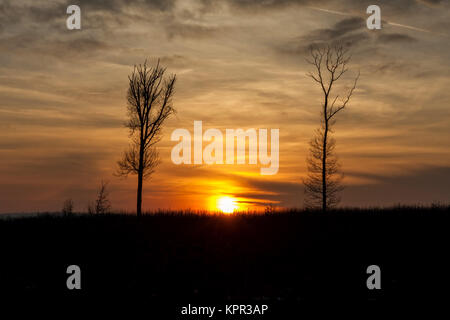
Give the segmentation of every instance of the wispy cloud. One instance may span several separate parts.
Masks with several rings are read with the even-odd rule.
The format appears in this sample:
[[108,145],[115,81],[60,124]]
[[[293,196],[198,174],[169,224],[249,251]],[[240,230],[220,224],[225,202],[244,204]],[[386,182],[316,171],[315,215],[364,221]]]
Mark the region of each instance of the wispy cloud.
[[[443,36],[447,36],[448,38],[448,34],[439,32],[435,32],[430,30],[428,30],[410,25],[402,24],[391,21],[385,20],[383,18],[383,23],[385,23],[392,26],[411,30],[427,33]],[[355,13],[349,13],[333,10],[321,8],[308,6],[307,8],[318,11],[342,16],[355,16]],[[358,16],[362,18],[366,16],[360,15],[361,16]]]

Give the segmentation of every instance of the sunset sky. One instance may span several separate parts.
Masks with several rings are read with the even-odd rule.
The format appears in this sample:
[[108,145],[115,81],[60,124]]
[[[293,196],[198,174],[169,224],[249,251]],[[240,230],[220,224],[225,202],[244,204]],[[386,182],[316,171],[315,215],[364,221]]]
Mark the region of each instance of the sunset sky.
[[[216,209],[216,199],[226,196],[236,199],[240,209],[263,207],[270,203],[282,207],[302,207],[304,197],[301,179],[305,177],[308,143],[319,124],[321,90],[306,74],[312,67],[305,62],[310,44],[339,40],[349,45],[352,52],[350,70],[339,89],[347,90],[359,69],[361,76],[353,97],[345,111],[339,114],[335,130],[338,155],[342,163],[346,188],[342,195],[342,206],[364,206],[442,202],[450,202],[450,2],[435,0],[359,1],[255,0],[201,0],[85,1],[1,0],[0,5],[0,213],[60,210],[64,199],[73,198],[76,211],[85,211],[88,202],[95,198],[97,187],[102,179],[109,181],[111,203],[114,209],[135,210],[136,176],[124,180],[113,176],[117,161],[128,144],[128,132],[125,127],[127,78],[134,65],[159,58],[168,71],[178,75],[174,104],[178,113],[167,121],[159,147],[162,163],[151,179],[144,183],[143,210],[188,208],[197,209]],[[260,165],[174,165],[169,156],[175,143],[169,138],[175,128],[184,128],[193,133],[194,120],[203,120],[203,128],[232,129],[264,128],[280,130],[280,168],[276,175],[260,175]],[[81,6],[82,30],[66,30],[66,7],[72,4]],[[366,8],[372,4],[379,4],[383,21],[381,30],[368,30],[366,26]]]

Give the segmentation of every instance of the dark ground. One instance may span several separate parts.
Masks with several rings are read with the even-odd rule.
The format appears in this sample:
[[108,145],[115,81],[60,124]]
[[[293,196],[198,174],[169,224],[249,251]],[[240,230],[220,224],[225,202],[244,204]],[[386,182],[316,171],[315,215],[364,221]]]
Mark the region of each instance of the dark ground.
[[[203,304],[225,302],[281,303],[296,304],[312,300],[323,301],[344,300],[357,302],[440,298],[449,299],[450,277],[449,247],[450,207],[404,208],[377,210],[340,210],[325,214],[318,212],[292,212],[263,215],[212,216],[186,215],[151,215],[138,219],[134,216],[118,215],[95,216],[79,215],[64,217],[45,216],[0,220],[0,292],[12,295],[46,295],[98,297],[107,295],[124,296],[137,296],[150,302],[168,302],[180,305],[191,303]],[[81,266],[82,290],[69,291],[66,287],[66,267],[73,264]],[[366,268],[373,264],[380,266],[382,290],[368,290],[366,286]]]

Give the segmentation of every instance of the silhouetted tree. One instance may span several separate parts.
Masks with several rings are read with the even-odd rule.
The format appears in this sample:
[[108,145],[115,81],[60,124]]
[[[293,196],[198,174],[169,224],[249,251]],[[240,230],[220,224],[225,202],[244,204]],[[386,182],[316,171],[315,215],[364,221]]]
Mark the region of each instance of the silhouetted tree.
[[109,199],[108,200],[109,193],[107,190],[108,182],[106,182],[102,180],[100,186],[98,190],[97,197],[95,204],[95,213],[98,214],[104,214],[109,212],[111,207]]
[[64,215],[71,215],[73,212],[74,207],[74,203],[72,199],[68,198],[70,199],[66,199],[63,204],[62,213]]
[[336,44],[319,47],[311,47],[310,54],[311,58],[306,61],[315,67],[314,72],[307,73],[309,77],[319,84],[323,94],[323,102],[321,114],[321,127],[316,131],[315,135],[310,142],[309,155],[307,159],[308,176],[304,181],[307,207],[321,207],[323,211],[338,204],[340,200],[339,193],[342,189],[341,183],[343,176],[340,170],[340,165],[335,153],[335,147],[336,143],[335,139],[331,137],[332,129],[336,121],[335,116],[346,107],[355,89],[360,73],[355,77],[352,88],[342,97],[338,103],[339,93],[332,98],[331,93],[333,86],[348,70],[347,65],[351,58],[347,49],[340,44]]
[[93,202],[89,201],[87,206],[87,210],[88,214],[92,215],[95,214],[95,206]]
[[175,111],[172,104],[172,100],[176,80],[176,76],[172,75],[165,77],[166,68],[160,66],[159,59],[155,67],[148,67],[146,62],[142,65],[135,66],[133,71],[129,77],[129,85],[127,95],[129,120],[126,125],[130,131],[130,137],[132,141],[128,150],[124,152],[122,160],[118,161],[118,175],[123,176],[128,176],[128,174],[136,174],[138,178],[137,199],[137,215],[141,216],[143,181],[151,175],[160,161],[155,145],[160,140],[161,129],[165,120]]
[[106,182],[102,180],[99,188],[97,192],[97,197],[95,201],[88,204],[88,213],[91,214],[105,214],[110,212],[111,206],[110,202],[108,198],[109,197],[109,193],[107,190],[108,182]]

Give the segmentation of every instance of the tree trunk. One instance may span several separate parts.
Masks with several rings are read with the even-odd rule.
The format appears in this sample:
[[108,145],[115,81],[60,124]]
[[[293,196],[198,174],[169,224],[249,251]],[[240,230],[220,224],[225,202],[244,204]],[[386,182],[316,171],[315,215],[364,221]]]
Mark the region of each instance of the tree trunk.
[[141,131],[141,138],[139,156],[138,180],[137,199],[137,206],[136,213],[137,211],[137,216],[140,217],[142,213],[142,198],[143,180],[144,164],[143,160],[144,154],[144,143],[142,137],[142,128]]
[[323,146],[322,167],[322,210],[325,212],[327,209],[327,189],[326,168],[326,153],[327,143],[328,125],[326,124],[323,141]]
[[137,199],[137,216],[139,217],[141,216],[142,198],[142,191],[143,179],[142,170],[139,170],[138,176],[138,180]]
[[324,108],[324,126],[325,124],[323,139],[322,161],[322,211],[326,213],[327,207],[327,187],[326,174],[327,170],[326,166],[327,148],[328,123],[327,113],[328,101],[328,97],[329,96],[325,95]]

